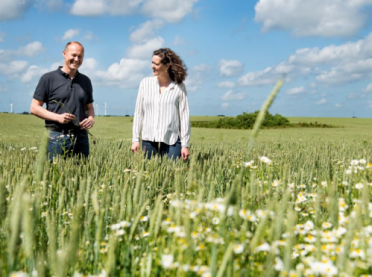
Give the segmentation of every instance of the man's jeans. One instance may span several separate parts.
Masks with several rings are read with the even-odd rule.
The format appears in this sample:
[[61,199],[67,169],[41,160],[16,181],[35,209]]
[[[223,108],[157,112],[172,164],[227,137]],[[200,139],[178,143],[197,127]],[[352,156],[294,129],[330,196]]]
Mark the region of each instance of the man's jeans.
[[[150,159],[155,155],[160,153],[161,157],[165,155],[169,158],[173,159],[175,162],[177,158],[181,158],[181,143],[179,138],[176,143],[172,145],[169,145],[161,142],[143,141],[142,142],[142,148],[144,152],[145,158]],[[160,143],[160,148],[159,146]]]
[[89,143],[88,132],[85,130],[81,130],[73,132],[66,130],[57,131],[52,129],[49,134],[49,138],[47,148],[47,158],[52,162],[54,157],[60,156],[63,158],[69,157],[75,155],[86,158],[89,156]]

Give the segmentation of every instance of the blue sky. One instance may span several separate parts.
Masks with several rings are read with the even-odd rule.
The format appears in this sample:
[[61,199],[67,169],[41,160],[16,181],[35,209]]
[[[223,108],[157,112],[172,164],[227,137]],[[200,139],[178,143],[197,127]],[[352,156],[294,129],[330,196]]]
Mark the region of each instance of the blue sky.
[[284,85],[269,112],[286,116],[335,117],[371,117],[372,107],[372,0],[228,0],[11,0],[0,0],[0,112],[9,112],[13,103],[13,112],[20,113],[28,110],[36,84],[43,73],[53,70],[63,63],[62,51],[67,41],[78,40],[85,46],[85,59],[80,71],[90,77],[93,83],[96,114],[103,115],[107,104],[106,113],[112,115],[133,114],[139,82],[143,78],[151,75],[151,56],[153,50],[168,46],[181,56],[188,67],[187,88],[191,115],[234,115],[258,110],[278,80],[284,78]]

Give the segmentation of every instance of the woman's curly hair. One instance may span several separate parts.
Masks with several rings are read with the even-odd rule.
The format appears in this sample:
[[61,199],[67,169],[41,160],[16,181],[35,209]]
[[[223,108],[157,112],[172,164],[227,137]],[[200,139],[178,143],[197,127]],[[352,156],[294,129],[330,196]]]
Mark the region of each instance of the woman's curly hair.
[[169,66],[168,72],[170,76],[171,79],[179,84],[183,82],[186,78],[187,74],[187,67],[179,56],[169,48],[160,48],[162,49],[155,50],[152,55],[156,55],[161,58],[161,62],[165,65],[169,63],[170,63],[170,68]]

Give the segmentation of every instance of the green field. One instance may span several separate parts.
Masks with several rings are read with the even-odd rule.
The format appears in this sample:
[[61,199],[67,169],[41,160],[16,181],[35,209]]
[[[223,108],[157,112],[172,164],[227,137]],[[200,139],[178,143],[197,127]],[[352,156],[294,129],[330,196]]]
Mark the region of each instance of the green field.
[[[279,140],[289,140],[296,139],[311,140],[315,139],[335,141],[341,139],[349,139],[368,140],[372,134],[372,119],[366,118],[288,118],[291,123],[306,122],[315,122],[329,124],[338,128],[298,128],[276,129],[268,129],[260,131],[260,140],[264,141]],[[0,140],[10,143],[24,143],[28,145],[39,141],[44,131],[44,121],[30,115],[15,115],[0,113]],[[95,125],[92,130],[92,134],[99,139],[106,140],[131,140],[132,117],[97,117]],[[250,138],[250,130],[234,130],[216,129],[192,128],[192,142],[229,142],[244,141]],[[200,121],[217,120],[221,117],[213,116],[192,116],[190,121]]]
[[[252,130],[233,130],[192,128],[191,151],[190,161],[143,160],[142,156],[131,154],[131,117],[98,117],[91,132],[98,142],[91,145],[91,157],[85,165],[73,159],[47,163],[41,153],[44,134],[43,121],[30,115],[0,114],[0,276],[65,276],[173,276],[184,277],[203,276],[372,276],[372,127],[372,119],[356,118],[289,118],[291,122],[316,122],[334,125],[338,128],[290,128],[261,130],[252,148],[248,148]],[[218,120],[218,117],[192,117],[191,120]]]

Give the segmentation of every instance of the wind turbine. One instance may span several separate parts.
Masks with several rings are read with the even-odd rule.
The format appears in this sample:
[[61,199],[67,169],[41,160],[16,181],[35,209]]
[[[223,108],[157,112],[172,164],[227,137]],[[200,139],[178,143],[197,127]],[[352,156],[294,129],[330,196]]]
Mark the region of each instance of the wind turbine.
[[107,107],[108,107],[106,102],[105,105],[105,117],[107,114]]
[[10,112],[12,115],[13,111],[13,104],[11,99],[9,99],[10,105]]
[[97,117],[98,115],[98,110],[99,104],[95,104],[95,113]]

